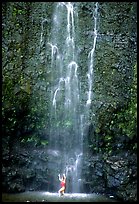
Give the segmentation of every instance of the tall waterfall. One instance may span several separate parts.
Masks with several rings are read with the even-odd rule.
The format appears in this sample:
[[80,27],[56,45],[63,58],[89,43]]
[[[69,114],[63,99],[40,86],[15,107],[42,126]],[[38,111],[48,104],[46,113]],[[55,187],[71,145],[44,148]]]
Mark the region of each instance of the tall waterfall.
[[93,47],[90,52],[88,56],[89,60],[90,58],[89,63],[89,67],[87,75],[88,79],[88,87],[89,85],[88,95],[87,104],[91,104],[92,96],[92,90],[93,80],[94,76],[93,75],[94,71],[93,73],[94,64],[93,59],[94,61],[94,54],[96,45],[97,35],[97,16],[98,10],[97,12],[98,8],[98,4],[97,2],[95,6],[94,17],[94,36]]
[[[47,44],[47,49],[50,53],[51,62],[50,69],[50,101],[51,101],[49,113],[50,112],[49,142],[48,147],[49,159],[48,166],[51,184],[48,190],[51,191],[57,192],[59,189],[58,173],[62,174],[65,173],[67,177],[67,185],[66,192],[79,193],[83,191],[82,184],[82,175],[83,145],[83,141],[86,136],[85,127],[86,122],[89,118],[89,109],[91,102],[92,98],[93,68],[93,58],[95,50],[97,34],[96,23],[97,17],[97,2],[96,7],[94,14],[94,40],[93,47],[89,54],[89,66],[87,76],[88,90],[86,100],[86,102],[82,102],[81,93],[81,83],[79,75],[80,70],[78,59],[77,49],[78,49],[76,42],[76,31],[78,19],[78,15],[76,3],[68,2],[56,2],[55,5],[55,10],[53,14],[53,24],[52,29],[51,38]],[[41,36],[41,42],[42,40],[42,34]]]

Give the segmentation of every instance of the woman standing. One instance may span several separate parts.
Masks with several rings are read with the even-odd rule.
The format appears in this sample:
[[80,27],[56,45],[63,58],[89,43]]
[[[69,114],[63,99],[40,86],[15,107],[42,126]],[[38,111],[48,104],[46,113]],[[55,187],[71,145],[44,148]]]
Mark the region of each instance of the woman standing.
[[66,187],[66,177],[64,173],[61,179],[60,176],[60,174],[58,175],[59,177],[61,187],[59,191],[58,190],[59,196],[61,195],[64,195]]

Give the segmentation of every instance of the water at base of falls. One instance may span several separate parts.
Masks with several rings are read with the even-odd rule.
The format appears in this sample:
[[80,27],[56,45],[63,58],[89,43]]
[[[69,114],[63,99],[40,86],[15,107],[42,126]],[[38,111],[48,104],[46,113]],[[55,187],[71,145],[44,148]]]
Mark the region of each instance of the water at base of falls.
[[2,202],[39,202],[119,202],[112,197],[107,197],[104,195],[94,193],[90,194],[80,193],[74,193],[68,194],[70,193],[66,193],[62,196],[58,196],[60,195],[58,193],[54,193],[37,191],[31,192],[29,191],[27,192],[12,194],[3,193],[2,196]]

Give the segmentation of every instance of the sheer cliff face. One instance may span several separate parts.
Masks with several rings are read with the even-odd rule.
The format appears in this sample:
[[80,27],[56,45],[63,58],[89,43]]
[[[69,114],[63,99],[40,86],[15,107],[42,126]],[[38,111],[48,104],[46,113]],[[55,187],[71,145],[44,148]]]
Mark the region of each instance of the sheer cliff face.
[[[50,69],[51,65],[51,54],[48,48],[47,43],[50,41],[52,29],[52,22],[55,3],[50,2],[46,3],[45,2],[39,3],[38,2],[30,3],[17,2],[13,3],[3,3],[3,20],[2,25],[3,47],[3,75],[12,76],[15,80],[13,84],[13,88],[11,93],[15,94],[20,88],[31,95],[32,92],[32,105],[35,104],[38,109],[40,108],[40,103],[43,103],[42,107],[46,110],[45,101],[49,104],[49,98],[47,98],[50,88],[52,78]],[[98,121],[98,117],[103,105],[103,108],[110,106],[114,109],[120,105],[120,106],[128,101],[130,97],[130,92],[133,76],[133,68],[136,63],[136,21],[136,3],[118,2],[106,2],[102,3],[99,3],[97,21],[97,37],[93,63],[94,65],[94,82],[92,86],[92,90],[94,94],[92,101],[92,111],[98,113],[92,119],[96,125]],[[94,35],[94,11],[95,3],[91,2],[77,2],[73,5],[78,11],[78,21],[75,26],[76,40],[76,51],[78,54],[78,73],[80,77],[83,101],[84,93],[88,92],[87,87],[86,77],[88,69],[88,55],[93,47]]]
[[[52,56],[47,44],[50,42],[52,34],[52,21],[55,8],[57,2],[26,2],[11,2],[2,4],[2,52],[3,98],[3,130],[4,134],[3,141],[3,149],[5,154],[10,154],[15,144],[19,143],[25,139],[23,135],[27,137],[34,135],[32,141],[38,144],[38,134],[42,140],[39,143],[44,144],[44,139],[48,140],[51,102],[50,98],[53,79],[51,71]],[[91,151],[94,153],[104,152],[109,154],[112,151],[120,151],[119,147],[128,149],[130,141],[125,125],[124,120],[119,112],[122,108],[126,108],[132,96],[132,88],[136,71],[137,31],[137,4],[134,2],[100,2],[98,5],[97,22],[97,35],[93,60],[93,78],[91,90],[93,94],[90,109],[90,122],[87,131],[87,139],[89,143]],[[95,2],[75,2],[74,5],[78,12],[77,21],[75,25],[76,45],[76,51],[78,67],[78,75],[80,83],[80,90],[81,106],[83,106],[87,98],[88,89],[87,74],[90,61],[89,54],[93,47],[95,26],[94,15]],[[32,172],[30,178],[34,178],[36,173]],[[64,32],[61,27],[61,37]],[[126,114],[125,119],[129,120]],[[134,132],[130,137],[134,137]],[[114,146],[109,145],[109,141]],[[9,157],[5,157],[5,161]],[[127,141],[123,143],[122,140]]]

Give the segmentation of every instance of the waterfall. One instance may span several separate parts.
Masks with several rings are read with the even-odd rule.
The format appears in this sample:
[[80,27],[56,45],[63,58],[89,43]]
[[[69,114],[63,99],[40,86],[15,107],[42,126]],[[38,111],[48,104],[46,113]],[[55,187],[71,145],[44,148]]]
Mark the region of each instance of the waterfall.
[[[91,51],[88,54],[88,70],[86,76],[87,86],[87,90],[86,99],[83,110],[84,113],[82,117],[82,124],[86,124],[84,125],[83,126],[83,138],[86,138],[88,134],[90,125],[95,117],[95,111],[90,108],[95,97],[94,96],[93,90],[94,76],[94,60],[96,44],[97,40],[98,32],[97,28],[98,10],[98,2],[95,3],[95,7],[94,9],[92,23],[93,21],[93,32],[92,47]],[[85,139],[84,144],[84,151],[88,151],[88,144],[89,146],[87,139]],[[95,122],[93,121],[94,122],[93,126],[95,126]]]
[[89,67],[87,75],[88,79],[88,84],[89,88],[88,93],[87,105],[90,105],[91,104],[92,96],[93,91],[92,93],[93,77],[94,79],[93,72],[94,74],[93,70],[94,66],[93,62],[94,58],[94,54],[96,45],[97,35],[97,16],[98,4],[97,1],[95,5],[94,18],[94,36],[93,47],[88,56],[89,60],[90,58],[89,63]]
[[[82,123],[86,124],[86,126],[84,132],[84,137],[88,134],[89,130],[89,127],[91,123],[91,121],[95,119],[95,111],[90,109],[92,102],[93,101],[95,97],[94,98],[94,93],[92,89],[93,88],[94,76],[94,59],[96,45],[98,33],[97,28],[98,10],[98,2],[96,2],[95,5],[93,16],[93,23],[94,27],[93,34],[93,38],[92,42],[93,42],[92,48],[88,55],[88,64],[87,81],[88,86],[86,105],[85,103],[84,112],[85,113],[83,119],[84,122]],[[88,147],[88,142],[86,142],[86,146]],[[86,152],[88,148],[85,148],[85,150]],[[94,122],[93,126],[95,126],[95,122],[93,121]]]
[[[67,185],[66,192],[78,193],[82,192],[82,176],[83,144],[84,137],[86,137],[84,129],[85,129],[86,120],[88,120],[88,112],[85,118],[86,111],[91,103],[92,96],[93,60],[96,43],[97,33],[96,25],[97,3],[94,15],[95,26],[94,24],[94,42],[93,47],[89,54],[90,62],[89,69],[87,74],[88,80],[87,78],[89,88],[87,98],[87,104],[81,105],[82,98],[81,97],[81,93],[79,75],[78,54],[77,53],[78,46],[76,43],[76,36],[77,20],[78,16],[76,3],[68,2],[56,2],[55,5],[55,9],[53,13],[53,23],[52,28],[51,37],[47,45],[47,49],[51,58],[51,64],[49,69],[51,81],[50,86],[50,110],[49,108],[50,115],[49,138],[48,151],[49,155],[48,166],[49,171],[48,174],[52,183],[48,190],[50,191],[57,192],[59,189],[58,173],[62,174],[65,173],[67,177]],[[43,22],[42,24],[42,29],[40,43],[42,43],[43,29]]]

